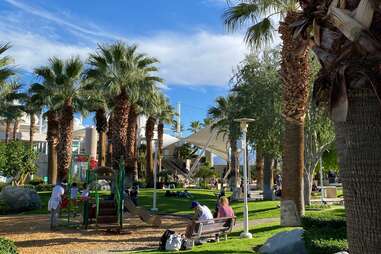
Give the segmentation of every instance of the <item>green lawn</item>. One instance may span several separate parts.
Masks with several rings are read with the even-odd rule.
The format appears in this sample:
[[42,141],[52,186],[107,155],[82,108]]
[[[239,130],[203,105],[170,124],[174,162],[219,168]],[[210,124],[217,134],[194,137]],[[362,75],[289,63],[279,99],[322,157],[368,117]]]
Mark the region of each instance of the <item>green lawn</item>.
[[[213,190],[207,190],[191,189],[190,192],[194,197],[191,199],[171,197],[164,197],[165,190],[158,190],[157,199],[157,205],[159,212],[164,213],[168,213],[186,215],[190,215],[194,212],[190,208],[191,201],[196,200],[202,204],[206,205],[213,211],[216,205],[216,197]],[[249,202],[249,218],[252,219],[269,218],[280,217],[280,210],[277,206],[279,205],[279,201],[257,201],[255,202]],[[139,194],[139,204],[147,208],[148,209],[152,207],[152,189],[142,189]],[[243,202],[233,202],[232,206],[236,214],[238,220],[242,220],[243,212]]]
[[[272,223],[268,224],[263,224],[253,227],[250,231],[253,235],[253,239],[240,239],[239,235],[241,231],[236,231],[229,235],[229,239],[226,241],[222,240],[218,243],[207,243],[200,246],[195,246],[192,250],[188,251],[182,251],[182,253],[201,253],[199,254],[208,253],[222,254],[229,253],[259,253],[252,250],[255,250],[265,243],[266,240],[272,236],[277,233],[294,229],[295,228],[288,228],[282,227],[277,223]],[[148,253],[152,254],[159,253],[166,253],[155,250],[149,250],[145,251],[132,252],[135,253]]]

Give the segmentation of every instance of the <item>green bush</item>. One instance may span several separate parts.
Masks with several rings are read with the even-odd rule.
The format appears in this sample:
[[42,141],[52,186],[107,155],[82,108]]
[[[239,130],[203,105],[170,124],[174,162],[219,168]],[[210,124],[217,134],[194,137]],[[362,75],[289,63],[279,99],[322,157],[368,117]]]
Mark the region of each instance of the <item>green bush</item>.
[[0,237],[0,254],[18,254],[17,248],[13,241],[3,238]]
[[8,213],[9,208],[7,204],[1,199],[0,200],[0,215],[4,215]]
[[28,184],[36,186],[39,185],[44,184],[44,182],[42,178],[43,177],[38,176],[34,176],[33,180],[30,180],[28,183]]
[[52,191],[53,187],[53,185],[51,184],[40,184],[35,186],[35,190],[38,192],[45,191]]
[[10,184],[4,183],[0,183],[0,192],[1,192],[3,188],[9,185]]
[[347,238],[346,231],[346,222],[345,218],[342,213],[332,210],[328,212],[323,212],[303,217],[302,220],[302,225],[305,231],[303,236],[308,253],[313,254],[319,254],[334,253],[346,250],[348,250]]

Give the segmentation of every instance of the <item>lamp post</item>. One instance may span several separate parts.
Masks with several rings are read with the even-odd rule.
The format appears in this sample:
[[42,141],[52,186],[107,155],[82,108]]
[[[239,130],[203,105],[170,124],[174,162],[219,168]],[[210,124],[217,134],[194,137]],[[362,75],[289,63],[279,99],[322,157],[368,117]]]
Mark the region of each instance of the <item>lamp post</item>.
[[240,127],[242,132],[242,143],[243,165],[243,169],[244,183],[243,181],[244,189],[244,218],[243,222],[244,230],[240,235],[241,238],[252,238],[252,234],[249,232],[248,211],[248,181],[247,174],[248,176],[247,167],[246,138],[248,123],[254,121],[254,119],[246,118],[242,118],[238,119],[233,120],[240,123]]
[[[153,200],[153,204],[151,210],[151,211],[156,212],[158,211],[157,204],[157,173],[158,161],[159,143],[158,136],[156,136],[158,137],[153,139],[155,143],[155,149],[154,162],[154,166],[153,173],[154,181]],[[156,126],[158,126],[158,119],[156,122]]]

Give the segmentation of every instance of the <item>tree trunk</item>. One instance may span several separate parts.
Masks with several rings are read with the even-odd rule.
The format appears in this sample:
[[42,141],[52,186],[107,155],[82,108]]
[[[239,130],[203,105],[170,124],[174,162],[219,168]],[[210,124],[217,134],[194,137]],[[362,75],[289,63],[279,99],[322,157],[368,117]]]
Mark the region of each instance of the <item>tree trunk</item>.
[[13,130],[13,134],[12,139],[15,140],[16,140],[17,132],[19,129],[19,123],[20,123],[18,118],[16,118],[14,124]]
[[60,141],[58,145],[58,152],[57,156],[58,162],[58,179],[62,180],[67,179],[67,175],[69,170],[71,166],[72,152],[73,130],[73,113],[74,115],[71,99],[65,103],[65,104],[61,112],[59,129],[60,137]]
[[35,129],[35,115],[36,114],[32,113],[30,115],[30,131],[29,129],[30,133],[29,142],[31,149],[33,148],[34,135]]
[[10,129],[11,121],[7,119],[6,122],[5,137],[5,141],[8,145],[9,141],[9,137]]
[[[113,115],[112,146],[112,166],[114,170],[118,170],[120,161],[122,158],[124,161],[126,156],[127,140],[128,118],[130,106],[129,104],[127,95],[121,93],[116,99],[116,105],[114,109]],[[125,183],[128,184],[130,183]]]
[[381,202],[380,182],[381,176],[381,149],[380,145],[381,139],[381,105],[374,93],[369,89],[356,90],[348,92],[349,109],[346,122],[339,123],[335,123],[336,138],[336,142],[341,172],[340,173],[343,185],[344,197],[346,212],[347,229],[349,249],[351,254],[363,254],[361,253],[373,254],[380,253],[381,247],[381,210],[380,206]]
[[311,204],[311,196],[312,190],[313,178],[313,174],[309,174],[309,173],[305,171],[304,174],[304,203],[306,206],[310,206]]
[[99,108],[101,109],[96,110],[95,118],[96,122],[96,127],[98,134],[98,166],[102,167],[106,165],[106,152],[107,140],[106,136],[107,126],[107,122],[106,113],[104,108]]
[[256,165],[257,183],[257,188],[261,190],[263,190],[263,182],[264,160],[262,152],[259,148],[257,148],[256,155]]
[[240,168],[239,161],[239,156],[237,144],[236,140],[230,140],[231,156],[230,161],[231,159],[230,167],[231,165],[231,169],[230,176],[231,176],[230,180],[230,184],[233,192],[232,196],[232,200],[239,200],[241,191],[240,186],[240,179],[239,166]]
[[106,136],[107,134],[107,147],[106,162],[106,166],[108,167],[112,167],[112,145],[113,121],[113,114],[111,111],[111,113],[108,120],[108,130]]
[[[283,162],[283,179],[282,186],[281,223],[285,226],[295,226],[300,225],[300,218],[304,213],[303,183],[304,154],[303,150],[304,146],[304,126],[287,120],[286,122],[284,137]],[[298,170],[302,168],[302,171]]]
[[146,134],[145,132],[146,138],[146,179],[147,187],[153,187],[153,180],[154,182],[153,175],[153,158],[152,141],[154,132],[155,122],[156,122],[155,118],[154,118],[150,116],[147,120],[146,125]]
[[285,129],[283,143],[283,179],[282,190],[281,213],[281,224],[284,226],[300,226],[300,216],[304,214],[303,184],[304,156],[304,119],[307,106],[308,94],[309,90],[308,83],[309,74],[308,61],[308,48],[305,41],[293,38],[293,28],[289,26],[298,19],[297,13],[293,12],[288,12],[284,21],[279,25],[279,30],[283,44],[281,55],[282,55],[281,70],[280,72],[283,83],[283,114],[285,118]]
[[134,183],[138,181],[138,171],[137,156],[136,151],[137,125],[138,115],[134,106],[132,104],[131,106],[128,121],[127,141],[126,168],[126,175],[130,177]]
[[57,112],[52,111],[48,111],[47,115],[48,117],[47,141],[48,143],[48,180],[50,184],[56,184],[57,180],[57,147],[59,140],[59,122]]
[[272,200],[273,198],[273,190],[272,192],[273,180],[272,161],[273,161],[272,156],[268,154],[265,154],[264,157],[264,167],[263,174],[264,172],[263,185],[263,196],[264,200]]

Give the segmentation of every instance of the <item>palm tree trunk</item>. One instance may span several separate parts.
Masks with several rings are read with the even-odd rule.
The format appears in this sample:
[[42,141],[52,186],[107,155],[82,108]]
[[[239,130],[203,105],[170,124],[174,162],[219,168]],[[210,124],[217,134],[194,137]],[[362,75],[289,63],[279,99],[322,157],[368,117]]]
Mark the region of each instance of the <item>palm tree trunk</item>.
[[48,111],[47,115],[48,117],[47,141],[48,143],[48,180],[50,184],[56,184],[57,180],[57,146],[59,139],[59,122],[57,113],[53,111]]
[[60,134],[60,141],[58,147],[58,178],[61,180],[66,179],[71,166],[72,152],[73,130],[73,108],[70,101],[65,103],[65,105],[61,113],[59,130]]
[[30,128],[29,133],[30,131],[29,143],[32,150],[33,147],[34,136],[35,126],[35,115],[36,114],[32,113],[30,115]]
[[136,147],[137,129],[137,125],[138,115],[136,111],[135,106],[131,105],[128,120],[127,142],[126,167],[126,175],[130,177],[134,183],[138,181],[138,167],[137,160]]
[[264,200],[272,200],[273,198],[272,188],[273,184],[273,175],[272,164],[273,160],[271,155],[267,154],[265,154],[264,157],[264,167],[263,174],[264,172],[263,183],[263,196]]
[[16,140],[17,132],[19,129],[19,120],[17,117],[14,122],[13,133],[12,139],[15,140]]
[[381,139],[381,116],[380,103],[374,93],[371,89],[356,89],[348,92],[349,111],[346,122],[339,123],[335,123],[336,139],[336,143],[341,171],[340,175],[343,183],[344,199],[345,202],[348,240],[349,248],[351,254],[363,254],[361,253],[373,254],[380,253],[381,247],[381,210],[380,206],[381,202],[380,182],[381,176],[381,149],[380,145]]
[[154,118],[150,116],[147,120],[146,125],[146,134],[145,132],[146,138],[146,179],[147,187],[153,187],[153,180],[154,182],[153,175],[153,158],[152,141],[154,132],[155,122],[156,122],[155,118]]
[[256,156],[256,164],[257,182],[257,188],[262,190],[263,188],[263,182],[264,164],[264,160],[263,155],[261,150],[257,147]]
[[231,163],[231,175],[230,184],[233,192],[232,196],[232,200],[238,200],[240,197],[241,190],[239,186],[240,186],[239,161],[239,156],[237,144],[236,140],[231,139],[230,141],[231,155],[231,159],[230,157]]
[[5,137],[5,142],[8,143],[9,143],[9,135],[11,122],[8,118],[6,121]]
[[106,162],[106,166],[108,167],[112,167],[112,148],[113,124],[113,114],[111,111],[111,113],[108,120],[108,130],[106,136],[107,134],[107,145]]
[[[116,105],[114,109],[113,125],[112,138],[112,166],[114,170],[118,170],[120,161],[121,159],[125,160],[126,158],[127,139],[128,121],[130,105],[129,106],[128,98],[126,94],[123,93],[116,98]],[[128,184],[130,183],[125,183]]]
[[283,114],[285,117],[285,129],[283,143],[283,179],[282,190],[281,213],[281,224],[285,226],[300,226],[300,218],[304,213],[303,184],[304,156],[304,120],[307,104],[309,88],[308,81],[309,76],[308,53],[308,48],[305,41],[293,39],[293,28],[289,26],[299,18],[296,12],[288,12],[284,21],[280,25],[279,30],[283,43],[282,51],[281,76],[283,83]]
[[96,110],[95,118],[96,120],[96,127],[98,134],[98,166],[102,167],[106,165],[106,146],[107,138],[106,140],[107,122],[106,113],[104,108],[99,108],[101,109]]

